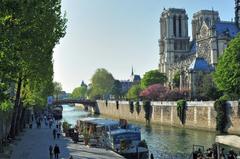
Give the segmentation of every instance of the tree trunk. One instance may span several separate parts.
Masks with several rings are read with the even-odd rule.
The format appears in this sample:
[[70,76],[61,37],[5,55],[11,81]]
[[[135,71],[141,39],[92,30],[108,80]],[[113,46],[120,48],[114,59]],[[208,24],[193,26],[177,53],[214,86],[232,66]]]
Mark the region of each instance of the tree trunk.
[[28,115],[24,112],[26,112],[26,108],[23,107],[22,110],[22,114],[20,120],[20,131],[24,131],[23,130],[25,127],[26,120],[24,119],[26,119],[26,115]]
[[15,129],[16,131],[16,122],[17,118],[19,111],[18,113],[19,109],[20,99],[21,90],[22,82],[22,78],[20,77],[18,78],[17,89],[15,103],[13,112],[11,124],[10,135],[11,138],[15,138],[16,134]]
[[20,102],[18,108],[18,112],[16,120],[17,118],[16,122],[15,131],[16,136],[20,131],[21,124],[20,126],[21,122],[19,121],[21,120],[23,107],[23,102]]

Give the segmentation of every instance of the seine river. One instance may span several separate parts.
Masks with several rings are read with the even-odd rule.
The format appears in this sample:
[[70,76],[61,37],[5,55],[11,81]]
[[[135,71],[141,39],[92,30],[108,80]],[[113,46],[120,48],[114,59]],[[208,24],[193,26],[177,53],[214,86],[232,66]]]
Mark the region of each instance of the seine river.
[[[192,151],[193,144],[194,145],[203,145],[205,149],[205,150],[210,147],[214,142],[215,137],[216,133],[196,130],[183,129],[172,127],[157,125],[153,125],[150,127],[146,127],[145,124],[141,124],[133,122],[131,122],[141,127],[142,136],[143,137],[141,138],[146,140],[150,150],[152,154],[153,153],[155,158],[183,158],[188,159],[189,156]],[[71,107],[67,105],[63,105],[63,119],[72,124],[75,125],[77,120],[80,118],[88,116],[88,113],[80,110],[74,107]]]

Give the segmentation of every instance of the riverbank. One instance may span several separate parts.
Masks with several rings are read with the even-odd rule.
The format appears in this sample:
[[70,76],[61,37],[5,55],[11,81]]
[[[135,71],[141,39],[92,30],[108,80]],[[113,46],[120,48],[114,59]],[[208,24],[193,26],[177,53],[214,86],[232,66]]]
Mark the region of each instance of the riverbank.
[[[177,102],[165,101],[160,101],[158,102],[151,102],[150,123],[153,124],[172,126],[176,127],[193,129],[198,130],[210,131],[215,132],[216,130],[216,116],[217,114],[214,108],[214,101],[187,101],[187,108],[185,114],[185,121],[183,125],[179,118],[177,114]],[[145,111],[143,107],[143,103],[139,101],[139,107],[137,107],[135,101],[131,107],[129,101],[108,101],[98,100],[96,106],[89,110],[89,111],[98,113],[102,115],[120,119],[121,118],[134,121],[145,123]],[[227,105],[228,113],[230,119],[228,125],[228,132],[235,134],[240,134],[240,119],[239,117],[240,111],[237,101],[229,101]]]
[[9,159],[45,159],[49,158],[49,149],[48,151],[49,145],[55,146],[53,145],[57,144],[59,146],[60,150],[60,154],[59,158],[64,159],[68,159],[71,155],[75,159],[80,159],[99,158],[110,159],[114,158],[119,159],[124,159],[123,157],[109,150],[107,150],[100,148],[95,148],[86,146],[81,143],[76,144],[71,141],[72,140],[61,135],[60,139],[55,139],[54,141],[52,134],[52,129],[48,129],[50,128],[44,126],[44,127],[39,129],[34,126],[33,129],[25,129],[25,132],[20,136],[20,140],[16,142],[13,146],[11,158]]

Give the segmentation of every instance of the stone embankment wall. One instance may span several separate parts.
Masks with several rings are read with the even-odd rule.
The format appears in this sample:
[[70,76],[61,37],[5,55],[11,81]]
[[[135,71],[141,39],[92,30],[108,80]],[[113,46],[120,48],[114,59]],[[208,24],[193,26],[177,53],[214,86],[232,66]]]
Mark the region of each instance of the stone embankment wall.
[[[163,101],[165,102],[151,102],[152,110],[151,123],[157,124],[168,125],[172,126],[190,128],[195,129],[199,129],[211,131],[215,131],[216,123],[216,112],[214,109],[214,101],[195,102],[187,102],[186,121],[184,125],[182,125],[177,115],[177,102],[169,102]],[[137,113],[135,103],[134,104],[134,111],[132,114],[130,111],[129,101],[119,101],[119,105],[117,110],[116,101],[108,101],[108,102],[99,100],[97,103],[97,108],[94,110],[103,115],[115,118],[122,118],[135,121],[141,122],[145,122],[145,112],[142,105],[142,102],[140,102],[141,110],[139,114]],[[237,101],[229,101],[228,104],[229,116],[231,120],[229,123],[229,127],[228,132],[233,133],[240,134],[240,112],[239,107]]]

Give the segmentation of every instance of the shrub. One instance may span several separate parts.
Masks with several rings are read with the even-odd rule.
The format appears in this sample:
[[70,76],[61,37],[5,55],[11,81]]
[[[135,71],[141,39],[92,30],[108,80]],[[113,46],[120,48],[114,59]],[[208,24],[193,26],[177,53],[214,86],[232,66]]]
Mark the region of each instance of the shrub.
[[229,120],[228,121],[227,110],[227,100],[223,98],[219,98],[221,99],[216,100],[214,104],[214,108],[217,113],[216,120],[216,130],[220,132],[221,133],[226,133],[226,127]]
[[71,125],[72,124],[70,124],[66,121],[64,121],[62,125],[63,129],[63,132],[66,133],[67,133],[68,129],[70,129]]
[[135,109],[138,114],[139,114],[141,110],[141,105],[140,107],[139,101],[136,101],[135,105]]
[[107,108],[108,105],[108,100],[105,100],[105,104]]
[[145,113],[145,117],[146,121],[148,121],[149,123],[151,116],[151,106],[150,101],[143,101],[143,106]]
[[185,100],[178,100],[177,103],[177,114],[180,120],[183,125],[185,124],[186,114],[186,108],[187,108],[186,104],[187,104]]
[[119,101],[117,99],[116,104],[116,108],[118,111],[119,107]]
[[129,101],[129,108],[131,113],[135,112],[134,111],[134,105],[133,101]]

